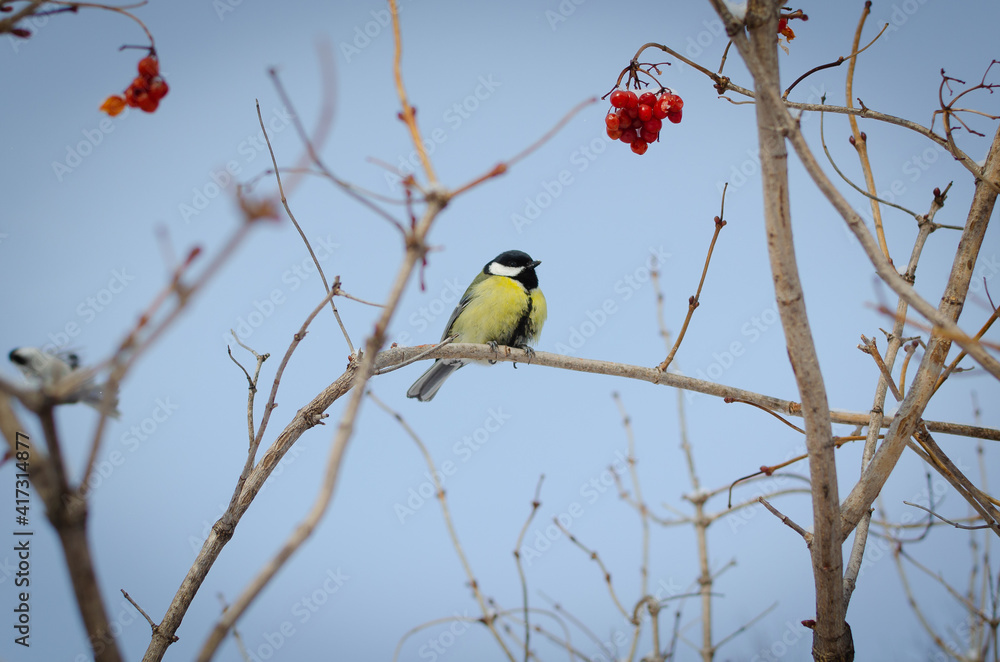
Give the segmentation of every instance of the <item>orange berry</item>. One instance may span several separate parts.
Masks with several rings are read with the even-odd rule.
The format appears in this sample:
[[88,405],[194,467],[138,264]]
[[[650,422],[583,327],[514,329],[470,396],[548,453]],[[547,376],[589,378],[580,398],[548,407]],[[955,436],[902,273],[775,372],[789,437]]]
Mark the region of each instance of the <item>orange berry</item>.
[[113,117],[121,113],[127,105],[125,99],[117,95],[110,95],[103,103],[100,108],[100,110]]

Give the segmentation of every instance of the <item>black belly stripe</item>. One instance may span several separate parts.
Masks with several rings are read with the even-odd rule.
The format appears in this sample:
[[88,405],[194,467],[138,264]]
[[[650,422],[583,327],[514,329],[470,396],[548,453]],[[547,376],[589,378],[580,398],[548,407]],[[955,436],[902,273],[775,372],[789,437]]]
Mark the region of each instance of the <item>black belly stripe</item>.
[[530,329],[530,319],[533,308],[533,300],[529,294],[527,301],[527,307],[510,337],[505,344],[516,347],[527,344],[528,337]]

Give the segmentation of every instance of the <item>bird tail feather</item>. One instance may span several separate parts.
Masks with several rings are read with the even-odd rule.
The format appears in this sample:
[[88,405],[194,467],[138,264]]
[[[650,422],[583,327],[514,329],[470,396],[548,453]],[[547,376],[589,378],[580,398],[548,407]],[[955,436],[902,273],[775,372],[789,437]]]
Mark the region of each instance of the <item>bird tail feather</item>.
[[407,397],[416,398],[422,402],[430,401],[436,394],[446,379],[454,372],[468,363],[464,360],[444,359],[438,359],[423,375],[414,382],[407,392]]

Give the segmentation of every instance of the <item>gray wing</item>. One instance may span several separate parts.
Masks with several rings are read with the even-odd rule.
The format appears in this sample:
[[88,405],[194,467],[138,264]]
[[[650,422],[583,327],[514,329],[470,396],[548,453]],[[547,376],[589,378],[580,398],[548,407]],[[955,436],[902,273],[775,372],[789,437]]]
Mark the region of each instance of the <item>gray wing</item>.
[[473,288],[486,276],[481,272],[473,281],[464,293],[458,304],[448,320],[440,342],[443,342],[450,334],[452,326],[460,314],[468,305],[471,300]]

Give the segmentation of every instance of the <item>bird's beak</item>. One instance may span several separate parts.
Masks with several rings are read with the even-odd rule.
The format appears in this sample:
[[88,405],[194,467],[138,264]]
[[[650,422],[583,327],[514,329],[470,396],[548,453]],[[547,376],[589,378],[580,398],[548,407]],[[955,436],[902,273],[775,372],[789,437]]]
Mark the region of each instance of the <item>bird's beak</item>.
[[534,268],[540,265],[542,261],[538,260],[535,260],[529,264],[529,268]]

